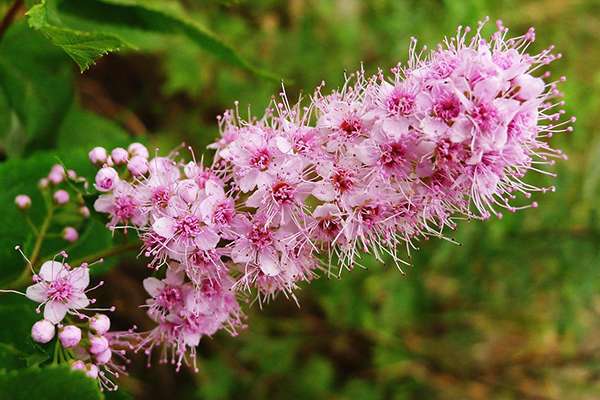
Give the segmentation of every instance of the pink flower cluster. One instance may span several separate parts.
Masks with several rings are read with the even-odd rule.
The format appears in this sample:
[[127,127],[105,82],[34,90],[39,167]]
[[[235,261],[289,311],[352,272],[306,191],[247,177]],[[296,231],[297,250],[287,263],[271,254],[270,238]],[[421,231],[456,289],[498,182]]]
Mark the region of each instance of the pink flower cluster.
[[[103,390],[115,390],[119,387],[112,381],[125,371],[125,365],[128,361],[125,356],[129,343],[121,338],[128,337],[130,332],[109,332],[111,323],[108,316],[96,311],[113,311],[115,307],[107,308],[96,308],[90,307],[96,300],[88,297],[88,292],[102,286],[103,282],[92,288],[88,288],[90,282],[89,265],[85,263],[73,268],[66,262],[67,254],[63,250],[61,262],[54,259],[43,263],[37,273],[31,265],[33,284],[26,288],[25,293],[9,290],[0,291],[18,293],[39,304],[36,310],[40,314],[43,307],[43,319],[34,323],[31,329],[31,337],[36,343],[47,344],[58,335],[55,351],[55,360],[68,361],[72,369],[82,371],[88,376],[97,380]],[[93,316],[87,316],[87,312],[93,312]]]
[[149,351],[156,346],[166,346],[177,365],[194,357],[199,340],[225,327],[234,335],[243,320],[237,298],[253,291],[261,302],[281,292],[291,297],[299,282],[312,280],[318,270],[352,269],[367,252],[382,261],[389,256],[400,266],[402,250],[413,248],[416,240],[432,236],[443,237],[444,228],[455,229],[457,219],[483,219],[538,205],[532,201],[519,202],[518,197],[529,199],[532,192],[546,192],[554,188],[533,186],[523,180],[528,171],[545,173],[542,168],[565,156],[546,142],[555,133],[571,131],[570,120],[561,121],[563,103],[555,82],[547,82],[550,73],[539,73],[540,68],[561,57],[548,48],[533,56],[526,51],[535,38],[534,29],[512,39],[500,21],[490,38],[482,37],[483,22],[472,36],[469,28],[462,29],[426,56],[416,51],[416,40],[411,42],[409,63],[392,68],[390,76],[380,71],[369,78],[361,71],[348,78],[343,88],[324,95],[319,86],[308,105],[290,104],[284,92],[260,118],[242,119],[237,110],[226,112],[219,120],[221,138],[211,146],[216,152],[212,167],[177,159],[177,154],[149,159],[148,152],[137,143],[127,151],[117,151],[120,162],[111,161],[105,149],[94,149],[89,158],[102,167],[96,177],[96,188],[103,193],[95,203],[96,210],[110,215],[109,228],[135,228],[143,241],[143,252],[152,268],[166,267],[165,279],[149,278],[143,284],[151,297],[147,302],[148,313],[158,327],[141,335],[140,347]]

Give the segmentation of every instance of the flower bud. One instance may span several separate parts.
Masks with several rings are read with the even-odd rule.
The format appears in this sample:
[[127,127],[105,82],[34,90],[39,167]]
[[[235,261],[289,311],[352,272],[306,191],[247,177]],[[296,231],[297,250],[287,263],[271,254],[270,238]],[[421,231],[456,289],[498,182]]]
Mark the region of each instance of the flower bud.
[[111,158],[116,165],[117,163],[117,165],[126,163],[128,159],[128,153],[125,149],[118,147],[114,149],[113,149],[111,153]]
[[65,171],[63,167],[58,164],[54,164],[56,165],[53,165],[48,176],[48,180],[53,184],[56,185],[60,183],[64,180],[65,175]]
[[58,205],[62,205],[66,204],[69,200],[69,195],[66,191],[61,189],[61,190],[56,191],[53,196],[54,200]]
[[73,325],[67,325],[60,329],[58,335],[59,339],[61,343],[64,348],[70,348],[74,347],[79,344],[81,339],[82,335],[81,329]]
[[72,370],[79,370],[84,371],[86,370],[86,366],[84,362],[80,360],[75,360],[77,361],[72,362],[71,367]]
[[88,207],[84,206],[83,206],[79,208],[79,212],[84,218],[88,218],[90,215],[90,211]]
[[178,183],[177,188],[177,193],[182,200],[189,204],[195,201],[198,195],[199,190],[198,186],[195,181],[191,179],[186,179],[188,180],[183,180]]
[[48,178],[41,178],[38,182],[38,186],[40,189],[44,189],[48,187],[49,186],[49,182]]
[[89,377],[93,379],[97,379],[99,374],[99,369],[96,365],[92,364],[86,364],[86,368],[87,370],[85,374]]
[[108,363],[110,360],[112,356],[112,350],[108,347],[106,350],[101,353],[95,355],[95,360],[98,365],[102,365]]
[[78,240],[79,236],[79,235],[76,229],[72,227],[68,226],[63,229],[63,233],[62,236],[65,241],[72,243]]
[[92,354],[98,354],[103,352],[110,347],[107,339],[103,336],[91,335],[90,333],[89,338],[90,343],[89,352]]
[[31,207],[31,199],[29,196],[21,194],[22,195],[17,195],[15,198],[15,203],[18,208],[22,210],[25,210]]
[[148,171],[148,163],[145,157],[137,156],[133,156],[128,162],[127,166],[128,170],[132,173],[133,176],[138,176],[145,175]]
[[95,164],[99,164],[100,165],[106,162],[108,156],[107,153],[106,149],[102,147],[94,147],[88,154],[88,156],[91,162]]
[[103,314],[97,313],[89,320],[89,326],[92,331],[99,335],[102,335],[107,332],[110,328],[110,321],[109,317]]
[[72,180],[75,180],[77,178],[77,174],[75,170],[70,169],[68,170],[67,171],[67,177]]
[[47,320],[43,319],[38,321],[32,326],[31,330],[31,334],[32,338],[35,342],[42,343],[46,343],[50,342],[53,338],[55,334],[55,326]]
[[95,179],[95,185],[94,185],[96,189],[102,192],[106,192],[112,190],[119,179],[118,174],[116,170],[110,167],[104,167],[97,172]]
[[129,145],[128,150],[128,151],[131,156],[138,156],[146,159],[149,158],[149,153],[147,149],[144,145],[140,143],[134,142]]

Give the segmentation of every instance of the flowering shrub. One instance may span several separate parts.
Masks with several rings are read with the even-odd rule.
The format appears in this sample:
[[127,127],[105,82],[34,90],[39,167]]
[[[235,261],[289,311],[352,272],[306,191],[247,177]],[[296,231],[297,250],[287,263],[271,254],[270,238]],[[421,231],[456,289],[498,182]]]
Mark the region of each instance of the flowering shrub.
[[[555,187],[539,186],[527,182],[528,171],[553,175],[542,168],[566,156],[547,142],[555,133],[570,132],[572,119],[564,119],[557,82],[540,69],[560,57],[549,48],[531,56],[526,50],[535,39],[534,29],[512,38],[500,21],[489,39],[482,35],[483,22],[474,33],[463,27],[431,52],[417,50],[416,40],[411,40],[408,63],[368,76],[361,70],[348,76],[342,89],[325,92],[323,83],[305,102],[292,103],[283,90],[260,117],[242,117],[238,107],[219,116],[220,138],[209,147],[216,153],[210,166],[196,159],[191,148],[152,158],[146,147],[138,142],[108,151],[102,147],[91,148],[87,157],[97,169],[92,189],[76,172],[56,163],[39,183],[51,221],[55,209],[86,219],[91,215],[85,201],[92,193],[94,210],[106,215],[106,227],[114,234],[136,232],[141,241],[140,251],[153,275],[142,282],[149,297],[142,306],[156,326],[150,330],[109,331],[113,308],[95,308],[88,295],[89,290],[91,262],[69,265],[67,251],[39,265],[39,248],[49,226],[34,228],[40,243],[28,261],[33,283],[22,294],[36,303],[43,317],[31,326],[31,338],[42,345],[55,339],[54,362],[61,361],[97,380],[102,389],[117,389],[116,378],[124,372],[127,351],[143,351],[151,361],[153,349],[158,349],[160,362],[172,362],[177,370],[185,363],[196,368],[197,348],[201,339],[224,329],[234,336],[246,323],[241,304],[251,300],[262,304],[280,293],[297,301],[294,290],[322,274],[336,276],[361,265],[361,258],[368,253],[383,263],[388,256],[401,271],[420,240],[436,237],[452,241],[447,232],[456,228],[460,219],[484,220],[538,205],[531,193],[553,191]],[[65,243],[78,243],[78,229],[65,223],[60,236]],[[24,213],[37,206],[26,193],[17,195],[14,202]],[[185,161],[189,149],[192,161]]]

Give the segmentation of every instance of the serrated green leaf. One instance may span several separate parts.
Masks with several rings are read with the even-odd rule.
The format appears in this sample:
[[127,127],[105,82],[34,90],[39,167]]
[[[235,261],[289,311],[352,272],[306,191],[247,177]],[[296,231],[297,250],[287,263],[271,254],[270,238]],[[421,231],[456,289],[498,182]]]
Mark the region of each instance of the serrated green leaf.
[[33,28],[40,31],[51,40],[53,44],[62,48],[78,65],[82,72],[86,70],[94,63],[97,58],[127,46],[127,44],[119,39],[113,36],[101,33],[80,31],[62,26],[58,23],[53,21],[52,14],[53,10],[45,0],[30,9],[27,13],[28,17],[29,25]]
[[47,368],[36,368],[0,373],[0,399],[5,400],[29,400],[33,399],[56,400],[102,400],[103,396],[99,389],[98,383],[93,379],[86,377],[84,373],[79,371],[71,371],[69,367],[65,366],[52,366]]
[[142,41],[148,35],[183,35],[193,41],[196,45],[228,63],[248,70],[258,75],[271,79],[278,79],[278,77],[251,64],[234,49],[212,32],[166,3],[128,0],[46,0],[30,9],[28,13],[31,26],[42,31],[56,44],[62,47],[79,64],[82,71],[86,69],[98,58],[104,54],[120,48],[136,48],[136,42]]

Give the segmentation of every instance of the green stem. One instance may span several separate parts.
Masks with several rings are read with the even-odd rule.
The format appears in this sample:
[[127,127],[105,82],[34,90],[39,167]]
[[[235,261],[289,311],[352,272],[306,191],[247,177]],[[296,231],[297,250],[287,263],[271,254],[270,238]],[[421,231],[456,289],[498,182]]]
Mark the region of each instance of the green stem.
[[54,214],[54,206],[50,203],[48,210],[41,227],[36,236],[36,240],[34,244],[33,250],[29,259],[30,263],[26,264],[21,274],[11,283],[6,287],[13,288],[20,288],[27,285],[30,281],[31,277],[31,268],[34,268],[39,258],[43,242],[46,237],[47,232],[51,224],[51,221]]
[[81,258],[72,261],[70,264],[74,266],[77,266],[83,263],[91,263],[99,259],[104,258],[110,257],[128,252],[137,248],[141,245],[137,242],[130,242],[103,250]]

